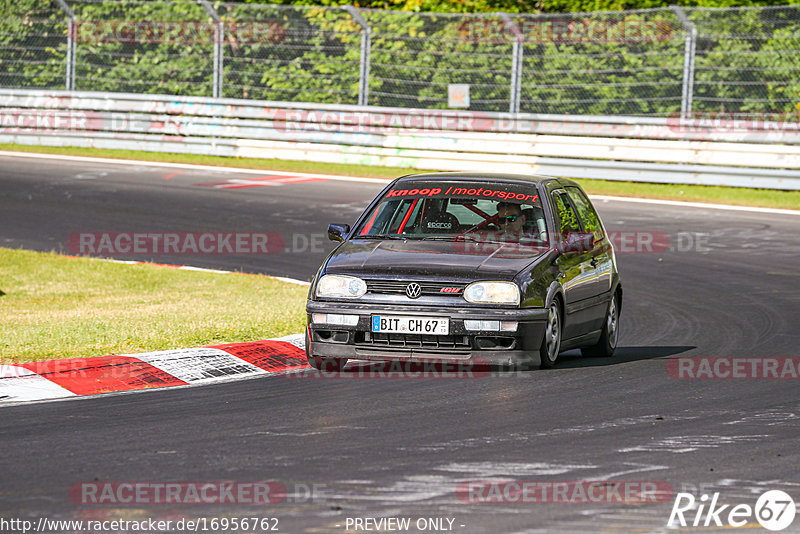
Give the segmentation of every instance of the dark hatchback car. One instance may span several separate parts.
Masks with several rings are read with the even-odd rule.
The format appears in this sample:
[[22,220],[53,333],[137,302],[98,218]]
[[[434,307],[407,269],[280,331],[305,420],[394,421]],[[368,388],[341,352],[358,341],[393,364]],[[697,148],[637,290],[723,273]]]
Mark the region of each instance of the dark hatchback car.
[[517,368],[553,366],[560,351],[581,347],[583,355],[612,356],[619,336],[618,322],[622,304],[622,291],[612,246],[591,201],[575,182],[544,176],[443,173],[404,176],[387,185],[351,228],[348,224],[330,224],[328,237],[342,243],[327,257],[312,282],[307,305],[306,354],[312,367],[338,370],[349,360],[472,361]]

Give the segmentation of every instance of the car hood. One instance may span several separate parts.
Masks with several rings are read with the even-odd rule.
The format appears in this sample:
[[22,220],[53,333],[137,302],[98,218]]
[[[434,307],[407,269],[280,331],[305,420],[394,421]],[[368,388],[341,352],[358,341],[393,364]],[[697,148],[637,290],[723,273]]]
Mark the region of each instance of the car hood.
[[342,244],[332,253],[325,267],[325,274],[376,275],[446,276],[450,277],[487,279],[491,278],[510,279],[546,252],[546,248],[505,244],[441,241],[401,240],[360,240],[356,239]]

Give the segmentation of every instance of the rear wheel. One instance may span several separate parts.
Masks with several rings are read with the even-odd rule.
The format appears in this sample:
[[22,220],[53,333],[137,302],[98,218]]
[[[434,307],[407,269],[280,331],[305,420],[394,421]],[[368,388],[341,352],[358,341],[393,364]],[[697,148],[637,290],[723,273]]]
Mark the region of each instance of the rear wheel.
[[615,294],[611,300],[606,315],[603,330],[597,343],[593,346],[582,348],[581,352],[583,356],[596,357],[612,357],[616,348],[619,335],[619,309],[618,294]]
[[541,368],[552,368],[555,364],[557,358],[560,351],[561,339],[561,324],[560,309],[558,301],[554,300],[551,304],[548,313],[545,334],[540,349]]

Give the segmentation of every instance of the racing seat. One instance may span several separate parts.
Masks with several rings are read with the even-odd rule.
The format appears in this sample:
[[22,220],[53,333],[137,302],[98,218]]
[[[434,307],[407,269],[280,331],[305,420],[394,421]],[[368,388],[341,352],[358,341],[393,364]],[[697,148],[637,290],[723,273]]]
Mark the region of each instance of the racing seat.
[[432,210],[427,213],[422,222],[422,232],[427,233],[454,234],[460,230],[460,222],[456,216],[445,211],[440,211]]

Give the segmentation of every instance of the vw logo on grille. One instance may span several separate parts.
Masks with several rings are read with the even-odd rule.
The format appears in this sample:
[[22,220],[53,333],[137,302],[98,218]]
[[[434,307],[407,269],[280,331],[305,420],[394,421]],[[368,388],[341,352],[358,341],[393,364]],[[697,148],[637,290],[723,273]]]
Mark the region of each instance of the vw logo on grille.
[[420,296],[422,291],[421,286],[417,283],[410,283],[406,288],[406,293],[409,298],[415,299]]

